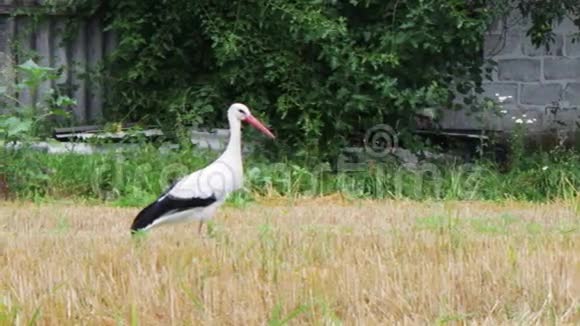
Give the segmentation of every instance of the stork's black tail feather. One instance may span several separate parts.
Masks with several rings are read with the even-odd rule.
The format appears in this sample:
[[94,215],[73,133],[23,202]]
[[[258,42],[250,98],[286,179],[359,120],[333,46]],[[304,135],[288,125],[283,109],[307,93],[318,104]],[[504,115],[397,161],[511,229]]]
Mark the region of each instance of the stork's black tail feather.
[[140,211],[134,220],[131,226],[131,234],[134,234],[139,231],[146,228],[154,222],[158,218],[165,213],[165,210],[161,209],[159,202],[155,201]]
[[205,198],[200,198],[196,197],[190,198],[177,198],[170,195],[167,195],[145,207],[137,216],[134,220],[131,227],[131,233],[133,234],[150,226],[157,220],[169,213],[173,213],[200,207],[205,207],[210,205],[217,201],[215,195]]

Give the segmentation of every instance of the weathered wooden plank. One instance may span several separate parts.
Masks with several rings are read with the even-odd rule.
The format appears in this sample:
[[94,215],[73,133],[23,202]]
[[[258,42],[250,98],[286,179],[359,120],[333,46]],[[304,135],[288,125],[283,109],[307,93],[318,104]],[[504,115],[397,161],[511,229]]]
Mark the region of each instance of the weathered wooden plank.
[[[55,18],[52,27],[51,50],[51,66],[61,71],[60,77],[53,82],[53,88],[62,90],[65,89],[68,91],[70,86],[69,83],[69,57],[67,49],[67,45],[64,36],[66,28],[66,23],[64,19],[60,18]],[[72,93],[67,93],[68,96],[72,96]]]
[[92,18],[89,22],[88,29],[89,40],[88,45],[89,49],[88,54],[88,62],[89,70],[91,73],[91,77],[89,87],[89,120],[94,121],[102,119],[103,110],[104,94],[103,89],[95,75],[98,72],[99,66],[103,59],[104,51],[104,40],[103,27],[101,18],[97,16]]
[[[65,134],[69,133],[88,132],[104,132],[105,126],[103,125],[83,125],[79,126],[67,127],[54,128],[54,134]],[[137,125],[136,123],[126,123],[122,125],[121,130],[127,130]]]
[[13,0],[0,0],[0,14],[11,14],[18,10],[17,9],[38,7],[38,5],[35,1],[27,0],[19,0],[21,1]]
[[[15,39],[16,43],[16,64],[22,64],[33,57],[34,34],[32,30],[32,22],[30,17],[16,17],[16,35]],[[35,100],[36,95],[34,91],[28,88],[19,91],[19,94],[18,98],[21,104],[27,106],[32,106]],[[27,76],[24,73],[20,72],[17,77],[20,82]]]
[[8,45],[8,34],[7,27],[8,29],[7,22],[7,18],[9,17],[1,16],[0,17],[0,52],[5,52]]
[[0,3],[0,14],[7,15],[8,15],[15,11],[17,9],[11,4],[4,4]]
[[[37,17],[30,17],[23,13],[15,16],[7,15],[2,16],[0,11],[0,33],[10,33],[12,47],[7,46],[6,36],[0,35],[0,53],[5,52],[4,57],[13,58],[12,67],[21,64],[32,58],[40,65],[59,68],[62,72],[57,80],[41,84],[38,94],[26,89],[15,93],[15,97],[24,105],[30,105],[46,97],[38,95],[45,94],[51,88],[59,89],[77,100],[77,104],[73,111],[77,123],[85,123],[91,121],[98,121],[102,119],[106,88],[100,79],[94,78],[87,79],[87,74],[92,77],[91,71],[99,69],[106,53],[112,53],[117,44],[117,36],[113,33],[104,31],[102,15],[98,14],[92,17],[87,17],[85,21],[79,24],[77,35],[65,38],[67,26],[66,17],[49,15],[39,21]],[[13,9],[17,6],[31,7],[43,3],[39,0],[18,0],[12,1],[0,0],[0,7]],[[25,74],[16,72],[12,80],[17,81],[22,81]],[[0,58],[0,67],[9,60]],[[13,53],[6,53],[8,48],[14,48]],[[0,81],[6,79],[6,73],[2,71],[3,77]],[[7,21],[11,24],[8,28]]]
[[[0,84],[5,87],[7,87],[7,93],[9,98],[17,98],[17,95],[14,90],[13,86],[16,81],[16,73],[14,67],[15,60],[11,45],[11,40],[15,37],[16,27],[15,18],[10,17],[5,20],[3,33],[3,37],[5,41],[4,47],[0,52],[2,56],[0,64]],[[12,107],[15,103],[5,98],[4,103]]]
[[[51,56],[51,52],[50,27],[51,25],[50,18],[44,18],[39,21],[36,29],[35,38],[35,49],[39,57],[38,62],[39,65],[46,67],[50,66]],[[51,87],[51,81],[47,80],[40,85],[37,96],[37,101],[43,101],[46,97],[48,92]]]
[[[60,8],[52,6],[47,8],[45,5],[49,0],[0,0],[0,15],[17,15],[22,14],[26,15],[32,12],[40,12],[42,9],[42,14],[48,16],[76,16],[75,12],[69,9],[64,8]],[[98,11],[98,8],[94,8],[94,12]],[[104,1],[103,1],[98,5],[103,5]]]
[[118,38],[117,34],[113,31],[109,31],[104,32],[105,44],[105,55],[111,55],[116,48],[118,44]]
[[88,118],[87,109],[87,86],[85,78],[82,75],[86,73],[87,55],[87,49],[86,22],[79,23],[79,28],[75,39],[73,40],[71,58],[72,62],[70,63],[72,84],[74,89],[74,97],[77,101],[77,105],[74,112],[78,122],[86,122]]
[[[104,40],[105,44],[104,53],[104,60],[109,60],[108,58],[111,56],[118,45],[118,35],[113,31],[109,30],[104,33]],[[104,98],[106,99],[111,96],[112,92],[110,85],[104,82],[103,86]]]
[[0,66],[12,65],[12,53],[10,43],[14,36],[15,32],[15,23],[13,17],[0,17],[0,53],[3,53],[2,61],[0,61]]

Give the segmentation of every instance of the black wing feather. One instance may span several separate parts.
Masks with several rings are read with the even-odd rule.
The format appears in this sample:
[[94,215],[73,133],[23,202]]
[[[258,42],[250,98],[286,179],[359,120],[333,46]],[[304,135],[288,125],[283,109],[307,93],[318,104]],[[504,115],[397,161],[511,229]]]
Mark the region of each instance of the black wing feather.
[[172,187],[171,187],[154,202],[149,205],[142,210],[140,212],[134,220],[131,227],[131,232],[133,233],[147,227],[163,216],[170,212],[177,212],[200,207],[206,207],[217,201],[215,195],[205,198],[194,197],[190,198],[178,198],[170,195],[166,195]]

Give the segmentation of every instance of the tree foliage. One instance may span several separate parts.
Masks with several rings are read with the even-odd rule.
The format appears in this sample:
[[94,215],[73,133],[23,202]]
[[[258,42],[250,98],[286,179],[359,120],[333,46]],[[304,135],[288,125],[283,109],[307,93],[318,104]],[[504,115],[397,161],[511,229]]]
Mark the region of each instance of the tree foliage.
[[488,23],[486,8],[467,5],[464,0],[364,1],[202,1],[175,0],[171,1],[112,1],[112,26],[122,37],[112,70],[115,83],[115,102],[122,111],[128,110],[136,118],[160,118],[172,121],[180,117],[206,124],[221,120],[227,104],[236,101],[245,102],[273,125],[286,145],[315,154],[331,152],[354,130],[363,130],[379,122],[403,118],[417,108],[448,102],[450,87],[469,85],[480,81],[482,35]]
[[110,26],[120,37],[119,46],[108,66],[109,83],[114,92],[111,99],[112,113],[123,117],[174,126],[176,121],[210,126],[223,125],[226,106],[235,101],[247,103],[256,113],[275,127],[284,148],[297,155],[333,153],[350,135],[382,122],[405,125],[407,119],[418,107],[450,105],[453,94],[477,90],[482,80],[482,55],[483,35],[492,21],[514,9],[532,18],[534,23],[530,31],[535,40],[549,37],[549,25],[570,12],[579,14],[577,0],[512,2],[495,0],[341,0],[180,0],[164,1],[152,0],[66,1],[51,0],[78,9],[106,9]]
[[553,30],[552,30],[554,23],[561,23],[563,19],[567,17],[573,20],[576,26],[580,27],[580,2],[577,0],[561,0],[533,1],[529,0],[515,3],[517,7],[524,17],[529,17],[532,24],[527,33],[535,44],[540,44],[555,40]]

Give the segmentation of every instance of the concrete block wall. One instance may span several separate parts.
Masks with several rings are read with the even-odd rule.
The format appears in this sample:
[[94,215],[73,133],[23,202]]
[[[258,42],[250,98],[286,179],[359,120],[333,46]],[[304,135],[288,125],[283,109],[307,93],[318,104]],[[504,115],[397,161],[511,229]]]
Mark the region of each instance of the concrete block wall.
[[[482,128],[496,130],[509,130],[522,121],[530,131],[544,131],[557,127],[575,130],[580,122],[580,38],[574,39],[580,31],[568,17],[554,28],[555,36],[548,49],[544,46],[536,47],[532,44],[531,39],[525,35],[530,24],[525,20],[516,15],[494,25],[485,36],[484,47],[484,56],[495,61],[497,65],[492,74],[492,80],[485,81],[483,87],[485,91],[482,96],[494,99],[502,98],[504,102],[497,101],[503,108],[499,114],[486,113],[470,114],[469,112],[445,111],[441,123],[443,128],[473,129]],[[561,108],[553,113],[554,106]]]

